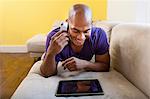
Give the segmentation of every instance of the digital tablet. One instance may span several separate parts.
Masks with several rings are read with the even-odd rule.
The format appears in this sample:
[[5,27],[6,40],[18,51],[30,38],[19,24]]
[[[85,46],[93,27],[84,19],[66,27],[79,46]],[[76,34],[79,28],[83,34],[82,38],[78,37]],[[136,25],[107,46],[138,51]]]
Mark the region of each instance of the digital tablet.
[[86,80],[63,80],[59,82],[56,92],[55,96],[58,97],[63,97],[78,96],[83,96],[98,95],[104,95],[104,93],[98,80],[96,79],[90,79]]

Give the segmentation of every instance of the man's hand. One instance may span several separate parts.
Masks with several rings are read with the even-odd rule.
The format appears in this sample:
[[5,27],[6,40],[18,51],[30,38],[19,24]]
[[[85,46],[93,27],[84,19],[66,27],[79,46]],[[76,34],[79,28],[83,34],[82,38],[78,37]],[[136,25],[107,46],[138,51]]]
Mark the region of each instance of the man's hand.
[[89,62],[85,60],[79,59],[75,57],[70,57],[72,58],[69,58],[62,62],[62,66],[64,66],[64,68],[68,68],[68,70],[73,71],[75,71],[83,69],[89,64]]
[[58,32],[54,35],[52,37],[48,48],[47,53],[50,53],[55,55],[62,51],[63,48],[67,45],[69,40],[68,35],[68,33],[60,31],[61,32]]
[[43,59],[43,63],[42,63],[40,68],[42,75],[42,76],[47,77],[54,75],[57,73],[57,68],[55,60],[55,55],[62,51],[62,50],[68,43],[69,38],[68,37],[67,38],[68,34],[69,33],[61,32],[62,31],[58,32],[52,36],[47,52],[44,61]]
[[67,68],[71,71],[75,71],[83,69],[87,71],[95,71],[99,72],[100,71],[105,72],[109,71],[109,65],[110,67],[109,63],[110,61],[109,54],[108,52],[102,55],[96,55],[95,60],[95,62],[94,63],[86,60],[79,59],[75,57],[73,57],[69,58],[62,62],[62,65],[66,68]]

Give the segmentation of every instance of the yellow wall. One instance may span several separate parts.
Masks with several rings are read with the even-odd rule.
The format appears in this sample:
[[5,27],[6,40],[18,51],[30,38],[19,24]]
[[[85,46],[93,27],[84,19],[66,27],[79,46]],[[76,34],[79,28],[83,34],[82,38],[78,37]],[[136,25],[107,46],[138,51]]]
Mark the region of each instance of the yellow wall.
[[72,5],[76,3],[82,3],[86,4],[92,9],[93,13],[93,19],[96,20],[106,20],[107,0],[0,0],[0,45],[24,45],[27,39],[31,38],[34,35],[40,33],[48,33],[53,23],[57,20],[64,20],[67,18],[68,10],[71,6]]

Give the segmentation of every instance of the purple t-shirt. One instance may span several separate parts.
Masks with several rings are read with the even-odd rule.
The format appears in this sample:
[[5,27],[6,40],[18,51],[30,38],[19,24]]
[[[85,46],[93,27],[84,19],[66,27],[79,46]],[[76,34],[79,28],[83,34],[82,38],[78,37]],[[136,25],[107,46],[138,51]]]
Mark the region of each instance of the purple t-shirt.
[[[91,34],[90,38],[85,40],[83,47],[80,52],[81,53],[75,53],[72,49],[70,45],[71,44],[66,45],[60,53],[56,55],[55,59],[57,63],[60,61],[62,61],[68,58],[73,57],[77,57],[77,58],[90,61],[92,59],[93,55],[102,55],[106,53],[107,51],[108,53],[109,48],[108,39],[107,41],[106,33],[101,28],[93,27],[92,28]],[[49,45],[49,43],[50,41],[52,36],[60,30],[60,28],[57,28],[53,30],[48,34],[46,42],[46,53]]]

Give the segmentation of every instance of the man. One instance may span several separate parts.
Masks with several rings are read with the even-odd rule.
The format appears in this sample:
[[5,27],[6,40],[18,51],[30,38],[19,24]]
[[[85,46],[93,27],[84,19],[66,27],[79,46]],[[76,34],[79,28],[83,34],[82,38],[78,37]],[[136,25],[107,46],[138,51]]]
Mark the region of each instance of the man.
[[[81,4],[76,4],[71,8],[69,12],[69,16],[67,20],[68,24],[68,32],[60,31],[60,28],[55,29],[51,32],[49,34],[47,37],[46,46],[46,54],[42,64],[40,68],[41,72],[44,77],[48,77],[57,74],[57,65],[59,61],[61,61],[63,66],[69,70],[70,71],[75,71],[85,69],[83,70],[90,71],[98,71],[96,72],[103,71],[109,71],[109,64],[110,60],[109,55],[109,44],[108,44],[105,32],[100,28],[92,27],[92,13],[88,6]],[[91,58],[92,58],[94,54],[95,56],[95,62],[90,62]]]

